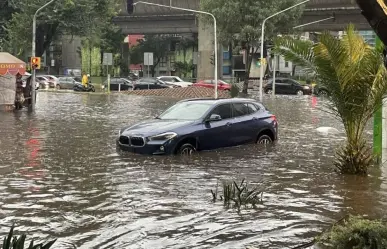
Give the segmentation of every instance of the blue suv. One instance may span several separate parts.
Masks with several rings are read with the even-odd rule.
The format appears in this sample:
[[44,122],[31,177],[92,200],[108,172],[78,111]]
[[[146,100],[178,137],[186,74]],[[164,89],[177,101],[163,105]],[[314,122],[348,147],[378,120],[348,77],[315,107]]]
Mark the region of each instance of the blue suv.
[[271,114],[262,104],[252,99],[232,98],[234,99],[193,99],[181,101],[175,104],[153,120],[145,121],[130,127],[126,127],[121,130],[116,142],[119,149],[136,153],[156,155],[173,154],[191,154],[197,151],[214,149],[252,143],[268,144],[277,140],[278,124],[275,115]]

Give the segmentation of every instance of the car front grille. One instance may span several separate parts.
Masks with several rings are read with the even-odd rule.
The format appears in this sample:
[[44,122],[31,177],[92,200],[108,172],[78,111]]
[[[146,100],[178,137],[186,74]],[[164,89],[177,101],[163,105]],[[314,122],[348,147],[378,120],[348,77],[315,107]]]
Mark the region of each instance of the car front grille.
[[132,146],[134,146],[141,147],[145,145],[145,139],[144,141],[143,137],[130,137],[130,142]]
[[119,142],[124,145],[129,145],[130,143],[129,137],[125,136],[121,136],[120,135]]

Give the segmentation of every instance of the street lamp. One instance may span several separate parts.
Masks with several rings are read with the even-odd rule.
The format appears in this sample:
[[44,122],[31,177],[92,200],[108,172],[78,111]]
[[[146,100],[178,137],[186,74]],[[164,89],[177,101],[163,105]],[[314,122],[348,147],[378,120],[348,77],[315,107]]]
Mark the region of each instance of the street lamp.
[[[292,6],[278,12],[270,16],[265,19],[264,20],[262,24],[261,34],[260,57],[261,63],[263,60],[264,44],[264,40],[265,24],[268,20],[280,14],[296,7],[305,3],[309,2],[311,0],[306,0],[304,1]],[[263,95],[262,89],[263,85],[263,76],[264,70],[263,72],[263,67],[261,64],[260,71],[260,83],[259,88],[260,86],[259,92],[260,96],[260,100],[262,103]]]
[[[56,0],[52,0],[50,1],[38,9],[35,13],[33,17],[33,28],[32,47],[32,57],[35,57],[36,55],[36,18],[38,13],[43,9]],[[31,100],[30,110],[32,110],[32,112],[35,108],[36,98],[36,90],[35,79],[36,69],[34,68],[32,68],[32,73],[31,78],[32,76],[31,85],[32,89],[31,98],[32,102]]]
[[322,19],[307,23],[293,27],[293,29],[296,29],[304,27],[310,25],[322,22],[333,19],[335,19],[335,16],[333,16],[331,17]]
[[[335,16],[333,16],[331,17],[314,21],[300,25],[293,27],[293,29],[297,29],[303,27],[314,24],[329,20],[334,19],[335,19]],[[276,56],[278,59],[277,55],[274,55],[274,65],[273,74],[272,91],[272,95],[274,98],[275,94],[275,81],[276,75],[275,66],[277,62]],[[282,35],[278,35],[279,37]],[[313,88],[312,89],[313,91]]]
[[[211,16],[214,22],[214,47],[215,53],[214,64],[215,68],[214,72],[215,82],[215,89],[214,98],[217,99],[218,97],[218,53],[217,34],[217,23],[216,19],[214,15],[208,12],[183,8],[176,7],[172,6],[164,5],[153,3],[146,2],[142,1],[139,1],[133,4],[134,6],[140,3],[143,4],[147,5],[151,5],[160,7],[164,7],[172,9],[180,10],[190,12],[208,15]],[[171,3],[173,1],[170,1],[170,5]]]

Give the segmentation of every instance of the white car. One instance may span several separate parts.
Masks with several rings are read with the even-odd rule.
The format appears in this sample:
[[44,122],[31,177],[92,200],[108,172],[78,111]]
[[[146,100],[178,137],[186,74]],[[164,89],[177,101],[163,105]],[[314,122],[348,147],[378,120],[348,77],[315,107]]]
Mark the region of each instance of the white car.
[[41,75],[44,77],[48,79],[49,83],[49,87],[52,88],[57,88],[58,82],[58,78],[56,76],[50,75]]
[[176,76],[161,76],[156,78],[167,83],[171,85],[174,85],[180,87],[187,87],[192,85],[193,83],[184,81],[180,78]]

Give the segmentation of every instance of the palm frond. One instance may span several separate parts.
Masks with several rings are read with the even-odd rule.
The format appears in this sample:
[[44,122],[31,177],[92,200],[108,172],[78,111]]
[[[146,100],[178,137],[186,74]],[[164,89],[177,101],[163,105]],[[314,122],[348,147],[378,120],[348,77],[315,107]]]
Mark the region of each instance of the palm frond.
[[287,60],[292,62],[299,66],[304,67],[306,71],[313,73],[317,70],[316,69],[314,63],[314,53],[313,49],[314,45],[313,42],[300,40],[289,36],[283,37],[277,37],[274,41],[274,52],[282,56]]

